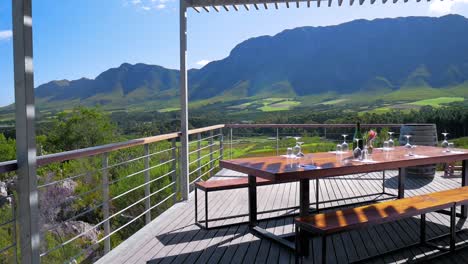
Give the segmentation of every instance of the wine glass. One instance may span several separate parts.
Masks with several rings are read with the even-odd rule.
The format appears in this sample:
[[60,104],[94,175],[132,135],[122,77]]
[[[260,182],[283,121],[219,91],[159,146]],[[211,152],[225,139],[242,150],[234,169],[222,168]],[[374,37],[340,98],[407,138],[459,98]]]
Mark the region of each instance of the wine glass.
[[353,157],[359,159],[361,157],[362,151],[359,147],[359,143],[360,139],[359,138],[355,138],[357,139],[353,139],[356,141],[356,147],[353,151]]
[[304,142],[297,141],[296,143],[296,147],[298,147],[298,152],[296,154],[297,157],[303,157],[304,155],[302,151],[302,144],[304,144]]
[[413,136],[409,135],[405,135],[406,139],[406,143],[404,147],[405,147],[406,152],[406,156],[413,156],[412,149],[413,146],[410,143],[410,138]]
[[343,136],[344,140],[342,144],[341,143],[342,152],[348,152],[349,150],[349,146],[347,142],[346,143],[346,138],[348,135],[346,134],[341,135]]
[[389,141],[384,141],[383,144],[383,150],[385,151],[389,151],[390,149],[389,144],[390,146]]
[[452,142],[450,142],[448,143],[447,152],[451,152],[454,148],[454,143]]
[[444,150],[444,152],[449,152],[448,149],[449,142],[447,140],[447,135],[450,134],[446,132],[441,134],[444,136],[444,140],[441,144],[441,145]]
[[388,147],[389,149],[393,149],[394,145],[394,143],[393,136],[394,132],[388,132],[389,136],[388,143]]
[[343,153],[342,149],[342,145],[341,144],[337,144],[336,147],[336,154],[338,155]]
[[287,153],[286,154],[287,158],[291,158],[293,155],[293,149],[290,147],[287,148]]

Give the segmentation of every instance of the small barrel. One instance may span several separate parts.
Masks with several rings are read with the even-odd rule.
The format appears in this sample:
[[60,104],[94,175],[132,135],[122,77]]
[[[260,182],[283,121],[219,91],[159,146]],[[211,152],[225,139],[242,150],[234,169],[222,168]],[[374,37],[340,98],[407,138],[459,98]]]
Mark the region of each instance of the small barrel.
[[[406,139],[405,135],[411,135],[410,142],[411,145],[421,146],[437,146],[438,142],[437,135],[437,129],[435,124],[406,124],[401,127],[400,131],[400,135],[399,139],[400,145],[406,145]],[[407,168],[407,176],[412,177],[434,177],[436,170],[436,164],[429,165],[410,167]]]

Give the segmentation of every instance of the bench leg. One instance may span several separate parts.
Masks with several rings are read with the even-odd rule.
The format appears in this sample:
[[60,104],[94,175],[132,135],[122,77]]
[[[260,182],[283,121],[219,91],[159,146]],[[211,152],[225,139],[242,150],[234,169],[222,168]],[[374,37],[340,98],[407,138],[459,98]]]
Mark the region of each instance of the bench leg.
[[[463,187],[468,185],[468,160],[463,160],[462,163],[462,173],[461,171],[462,179],[462,187]],[[461,208],[461,217],[466,219],[468,215],[468,208],[466,205],[462,205]]]
[[383,178],[382,176],[383,180],[382,178],[382,193],[385,193],[386,190],[385,187],[386,173],[385,175],[386,171],[383,171],[382,174]]
[[450,224],[450,251],[455,251],[456,239],[456,207],[455,205],[451,207]]
[[321,254],[322,260],[322,264],[326,264],[327,262],[327,252],[326,247],[327,249],[326,240],[327,237],[326,236],[322,236],[322,250]]
[[420,223],[420,243],[423,245],[427,244],[426,243],[426,214],[422,214],[421,216]]
[[298,225],[295,225],[295,263],[300,263],[300,262],[302,259],[302,254],[301,242],[302,234],[300,229]]
[[208,193],[209,192],[205,191],[205,226],[207,230],[208,228]]

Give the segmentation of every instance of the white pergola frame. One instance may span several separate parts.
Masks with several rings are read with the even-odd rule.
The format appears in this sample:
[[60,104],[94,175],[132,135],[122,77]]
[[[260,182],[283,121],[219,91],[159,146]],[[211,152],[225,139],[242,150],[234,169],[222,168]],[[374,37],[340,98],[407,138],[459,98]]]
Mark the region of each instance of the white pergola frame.
[[[16,123],[17,169],[18,181],[18,217],[20,233],[21,263],[40,263],[40,243],[38,217],[38,198],[36,168],[37,169],[35,122],[33,50],[32,25],[32,0],[12,0],[13,34],[14,61],[15,103],[16,113],[15,117]],[[321,2],[326,2],[330,7],[333,0],[302,0],[290,1],[280,0],[276,1],[272,0],[179,0],[180,8],[179,18],[180,26],[180,93],[181,115],[181,146],[180,169],[182,200],[188,200],[189,192],[189,184],[188,117],[188,102],[187,47],[187,9],[191,8],[200,13],[202,9],[209,13],[211,8],[218,12],[222,9],[229,11],[231,6],[237,12],[242,5],[248,11],[252,4],[257,11],[262,5],[267,10],[269,5],[273,5],[277,9],[279,4],[284,3],[288,9],[291,3],[295,3],[299,9],[301,1],[307,7],[311,7],[311,2],[315,2],[317,7],[321,7]],[[343,0],[337,0],[338,7],[343,4]],[[374,4],[376,0],[368,0],[369,4]],[[360,5],[364,4],[365,0],[359,0]],[[349,0],[349,4],[353,5],[355,1]],[[381,0],[385,4],[389,0]],[[399,0],[392,0],[394,4]]]

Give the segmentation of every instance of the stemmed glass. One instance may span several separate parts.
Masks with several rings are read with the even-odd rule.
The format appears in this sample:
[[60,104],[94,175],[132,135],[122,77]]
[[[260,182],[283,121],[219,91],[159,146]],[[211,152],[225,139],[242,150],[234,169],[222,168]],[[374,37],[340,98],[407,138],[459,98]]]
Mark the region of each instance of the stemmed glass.
[[446,133],[446,132],[441,134],[444,136],[444,140],[441,144],[441,145],[444,150],[444,152],[449,152],[448,149],[449,142],[447,140],[447,135],[450,133]]
[[406,142],[405,147],[404,145],[407,154],[405,155],[409,156],[413,156],[412,149],[412,144],[411,146],[410,141],[411,135],[405,135],[406,139]]
[[393,136],[394,132],[388,132],[389,136],[388,143],[388,147],[389,149],[393,149],[394,145],[394,143]]
[[357,146],[353,151],[353,157],[359,159],[361,157],[362,151],[359,147],[359,143],[360,139],[357,138],[353,140],[357,141],[356,142],[356,146]]
[[301,150],[301,145],[305,142],[299,142],[299,139],[302,137],[296,137],[298,136],[294,137],[296,141],[296,145],[293,148],[293,154],[297,157],[303,157],[304,155]]
[[342,144],[341,145],[342,152],[348,152],[349,148],[349,146],[346,141],[346,137],[349,135],[346,134],[341,135],[343,136],[344,140]]

